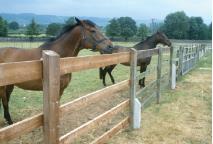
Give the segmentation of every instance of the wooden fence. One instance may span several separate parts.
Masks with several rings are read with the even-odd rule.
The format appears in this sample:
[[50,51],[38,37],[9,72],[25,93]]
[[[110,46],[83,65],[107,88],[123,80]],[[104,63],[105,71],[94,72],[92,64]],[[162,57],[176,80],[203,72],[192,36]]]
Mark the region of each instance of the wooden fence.
[[[161,87],[160,83],[161,75],[162,52],[170,52],[170,48],[163,48],[159,47],[149,50],[137,51],[133,49],[129,52],[118,53],[109,55],[88,56],[80,57],[60,58],[55,52],[49,51],[43,51],[43,60],[8,63],[0,64],[0,69],[1,73],[0,78],[0,86],[24,82],[33,80],[42,79],[43,81],[43,113],[41,113],[23,120],[7,127],[0,129],[0,142],[8,141],[30,132],[35,129],[43,126],[44,144],[65,144],[72,143],[77,138],[94,128],[102,121],[106,119],[109,119],[126,108],[130,107],[130,114],[111,129],[92,142],[93,144],[102,143],[109,139],[113,135],[120,130],[127,127],[129,124],[132,129],[140,128],[141,105],[136,96],[143,91],[136,92],[136,86],[137,80],[136,71],[137,59],[148,57],[154,55],[158,55],[157,74],[157,88],[156,95],[158,104],[160,100],[160,91]],[[109,65],[121,63],[125,63],[126,62],[130,62],[130,79],[118,83],[86,95],[75,100],[59,106],[60,76],[69,73],[93,68],[97,68]],[[104,97],[110,97],[116,92],[127,89],[128,87],[130,90],[130,98],[126,100],[95,118],[87,122],[75,129],[62,136],[59,136],[59,117],[62,117],[72,110],[86,107],[91,103],[99,100]]]
[[[141,109],[150,98],[155,97],[158,104],[160,101],[160,95],[162,75],[161,69],[162,63],[162,54],[170,51],[170,63],[169,67],[170,69],[169,76],[171,89],[175,89],[176,75],[180,76],[186,73],[193,68],[199,59],[208,51],[209,47],[199,44],[187,46],[180,45],[178,48],[165,48],[159,47],[149,50],[136,51],[133,49],[129,52],[120,53],[108,55],[89,56],[81,57],[60,58],[57,54],[51,51],[43,51],[43,60],[8,63],[0,64],[0,69],[1,73],[0,78],[0,86],[24,82],[33,80],[42,79],[43,81],[43,113],[41,113],[23,120],[7,127],[0,129],[0,142],[8,141],[30,132],[35,129],[43,126],[44,144],[65,144],[72,143],[77,138],[81,136],[101,123],[104,119],[110,119],[126,108],[130,108],[129,116],[122,120],[111,129],[92,142],[92,144],[103,143],[120,130],[129,126],[133,129],[139,128],[141,123]],[[111,65],[126,62],[130,62],[130,79],[118,83],[86,95],[75,100],[62,105],[59,105],[60,76],[68,73]],[[59,136],[59,117],[63,117],[69,112],[75,109],[84,108],[90,104],[99,100],[104,97],[110,97],[116,92],[127,89],[128,87],[130,90],[130,97],[121,103],[86,123],[62,136]],[[150,97],[140,102],[137,98],[149,85],[143,89],[136,91],[136,87],[137,79],[144,77],[146,74],[137,75],[136,72],[137,59],[149,57],[153,55],[158,55],[157,66],[157,79],[150,84],[156,83],[156,90]]]

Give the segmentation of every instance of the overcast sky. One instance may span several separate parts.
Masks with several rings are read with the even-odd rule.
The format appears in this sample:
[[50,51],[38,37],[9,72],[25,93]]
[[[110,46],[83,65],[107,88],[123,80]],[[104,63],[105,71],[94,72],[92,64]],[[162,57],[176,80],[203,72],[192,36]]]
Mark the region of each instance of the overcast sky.
[[166,15],[172,12],[179,11],[184,11],[189,16],[201,16],[206,23],[210,23],[212,18],[212,4],[211,0],[0,0],[0,13],[25,13],[46,14],[64,16],[83,16],[106,17],[110,18],[114,17],[129,16],[135,19],[142,19],[142,20],[154,18],[157,19],[164,19]]

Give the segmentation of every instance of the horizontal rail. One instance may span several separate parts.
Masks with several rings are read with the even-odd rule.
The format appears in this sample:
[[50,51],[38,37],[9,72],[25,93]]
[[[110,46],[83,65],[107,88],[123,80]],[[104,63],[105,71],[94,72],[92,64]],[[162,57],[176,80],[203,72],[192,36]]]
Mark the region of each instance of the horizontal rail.
[[158,48],[154,48],[154,49],[143,50],[139,50],[138,53],[137,58],[140,59],[146,58],[152,56],[153,55],[157,55],[159,51],[159,49]]
[[[60,74],[63,75],[69,73],[87,69],[103,67],[104,66],[116,64],[121,63],[125,63],[130,61],[130,53],[128,52],[120,52],[122,53],[109,54],[93,56],[76,57],[62,58],[60,60]],[[42,60],[36,60],[34,61],[25,61],[19,62],[5,63],[1,63],[0,66],[0,86],[10,85],[11,84],[20,83],[33,80],[42,79]],[[138,51],[138,58],[144,58],[149,57],[155,54],[158,54],[158,48],[153,48],[155,49],[143,50]],[[169,50],[169,48],[164,48],[165,52]]]
[[136,79],[139,80],[147,76],[148,75],[148,71],[147,71],[140,73],[136,75]]
[[43,113],[42,115],[41,113],[36,115],[21,121],[14,124],[1,129],[0,130],[0,142],[7,141],[18,137],[29,132],[30,132],[35,129],[43,125]]
[[[93,102],[100,99],[101,98],[105,95],[109,96],[114,94],[114,93],[124,89],[128,87],[129,85],[129,80],[126,80],[121,82],[103,89],[79,98],[73,101],[63,105],[60,108],[60,113],[62,117],[66,112],[68,112],[76,108],[82,107],[84,106],[85,107],[88,103]],[[37,128],[43,125],[43,114],[39,114],[21,121],[14,124],[10,126],[0,129],[0,141],[6,141],[11,139],[16,138]]]
[[148,102],[153,98],[157,96],[157,93],[155,92],[153,92],[151,96],[147,97],[146,99],[142,101],[141,105],[141,109],[143,109]]
[[109,54],[93,56],[76,57],[66,58],[62,58],[60,62],[61,66],[61,75],[73,72],[77,72],[77,71],[89,69],[93,68],[97,68],[109,65],[117,64],[122,63],[129,62],[130,60],[130,53],[128,52],[123,52],[121,53]]
[[180,60],[178,59],[180,58],[173,58],[173,62],[174,60],[175,62]]
[[127,126],[128,128],[129,122],[129,117],[127,117],[124,119],[116,125],[111,129],[109,130],[98,138],[96,139],[92,142],[89,144],[102,144],[104,143],[117,133],[122,129],[126,128]]
[[123,109],[128,107],[129,105],[129,100],[125,100],[125,101],[116,106],[102,114],[93,119],[89,121],[77,128],[60,137],[59,142],[60,140],[60,144],[69,144],[73,142],[74,140],[82,135],[86,132],[95,127],[99,126],[104,119],[108,119],[108,118],[112,117],[123,110]]
[[140,94],[152,85],[156,83],[157,81],[158,80],[154,80],[152,81],[148,84],[148,85],[141,89],[136,92],[136,94],[137,96],[142,95]]
[[[148,67],[146,71],[138,74],[136,75],[136,79],[139,80],[151,74],[151,73],[156,71],[157,67],[155,66],[151,66],[153,67]],[[168,64],[167,63],[167,65],[168,65]]]
[[[138,50],[138,59],[141,59],[149,57],[153,55],[158,55],[159,51],[159,49],[158,48],[154,48],[152,49],[142,50]],[[162,48],[163,53],[171,52],[170,51],[170,47],[166,47],[168,48]]]
[[[1,63],[0,66],[0,86],[10,85],[11,84],[20,83],[33,80],[42,79],[42,60],[36,60],[34,61],[25,61],[19,62],[5,63]],[[81,57],[74,57],[64,58],[60,59],[61,68],[60,69],[61,75],[65,75],[64,74],[73,72],[87,69],[92,68],[97,68],[109,65],[127,62],[130,60],[130,56],[129,52],[122,52],[124,53],[119,53],[108,55],[89,56]]]
[[[43,113],[41,113],[23,120],[7,127],[0,129],[0,141],[8,141],[8,140],[16,138],[22,135],[32,131],[37,128],[38,128],[43,125]],[[128,87],[129,83],[129,80],[126,80],[121,82],[103,89],[87,95],[83,97],[77,99],[73,101],[68,103],[61,106],[60,110],[61,112],[60,113],[62,116],[67,112],[75,108],[79,108],[79,106],[86,106],[88,102],[93,102],[96,100],[100,99],[102,96],[107,94],[107,96],[109,96],[116,92],[124,89]]]
[[197,59],[195,58],[197,57],[193,57],[189,59],[183,61],[183,63],[185,63],[189,61]]
[[162,52],[165,53],[169,53],[171,49],[170,47],[165,47],[167,48],[162,48]]
[[[148,102],[154,97],[157,95],[156,91],[152,93],[150,97],[149,95],[145,100],[141,101],[141,107],[143,110],[144,107],[147,103]],[[165,73],[162,77],[161,75],[161,79],[162,79],[169,74],[167,73]],[[143,92],[144,90],[143,88],[142,91],[141,89],[139,93],[136,94],[139,94]],[[169,86],[167,85],[169,84],[168,82],[165,86],[164,84],[163,87]],[[149,84],[151,85],[155,82],[157,81],[153,81],[153,82]],[[148,87],[148,86],[147,85],[147,87]]]
[[5,63],[1,63],[0,66],[0,86],[3,86],[18,83],[26,81],[36,80],[37,79],[41,79],[42,77],[42,61],[40,60],[36,61],[25,61],[19,62]]
[[108,87],[102,89],[86,95],[72,101],[67,103],[60,106],[60,117],[62,117],[67,113],[73,110],[75,110],[80,109],[85,107],[90,103],[95,102],[106,96],[109,98],[109,97],[114,95],[118,91],[126,89],[129,85],[129,80],[125,80],[123,81]]

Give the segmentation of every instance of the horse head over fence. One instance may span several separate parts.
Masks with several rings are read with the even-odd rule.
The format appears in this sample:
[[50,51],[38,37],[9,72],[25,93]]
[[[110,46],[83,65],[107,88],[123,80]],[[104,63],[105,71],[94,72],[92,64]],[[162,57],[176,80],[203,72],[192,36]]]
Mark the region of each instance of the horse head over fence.
[[[42,50],[51,50],[57,53],[61,57],[73,57],[77,56],[80,50],[85,49],[91,49],[94,51],[107,52],[109,53],[111,51],[112,43],[110,40],[103,35],[94,23],[88,20],[80,20],[76,18],[77,24],[65,26],[59,36],[52,40],[45,43],[38,48],[30,49],[21,49],[12,47],[6,48],[0,48],[0,63],[17,62],[21,61],[25,61],[40,60],[42,56]],[[14,83],[8,83],[8,84],[0,86],[0,98],[3,102],[4,112],[4,116],[9,125],[13,123],[10,116],[9,111],[9,104],[8,106],[9,99],[14,87]],[[22,89],[31,90],[42,90],[42,79],[34,80],[26,82],[16,83],[15,85]],[[60,95],[62,95],[64,90],[68,85],[71,80],[71,74],[61,75],[60,82]]]

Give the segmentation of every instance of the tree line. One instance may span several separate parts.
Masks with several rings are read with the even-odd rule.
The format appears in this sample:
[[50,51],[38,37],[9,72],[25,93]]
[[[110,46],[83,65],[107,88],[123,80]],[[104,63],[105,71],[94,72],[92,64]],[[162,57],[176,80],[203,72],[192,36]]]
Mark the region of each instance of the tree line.
[[64,24],[58,23],[52,23],[47,26],[41,25],[36,22],[35,19],[32,19],[30,23],[26,26],[21,26],[15,21],[13,21],[9,23],[0,16],[0,37],[4,37],[8,36],[9,32],[11,33],[22,34],[23,34],[31,38],[36,37],[41,34],[45,34],[49,37],[50,36],[54,36],[58,35],[62,28],[63,27],[69,24],[75,24],[74,17],[70,17]]
[[109,23],[106,27],[106,35],[112,38],[117,37],[122,37],[126,39],[126,40],[131,37],[136,36],[141,38],[142,40],[156,31],[161,31],[165,33],[170,39],[180,39],[199,40],[203,40],[212,39],[212,22],[210,25],[206,25],[203,21],[202,17],[189,17],[182,11],[179,12],[171,13],[166,16],[163,23],[158,23],[160,24],[155,25],[155,31],[151,31],[151,27],[149,27],[144,24],[140,24],[139,28],[138,26],[137,28],[136,23],[132,18],[128,17],[121,17],[117,19],[115,18],[111,19]]
[[[115,18],[111,19],[106,27],[101,27],[101,29],[106,35],[112,39],[118,38],[122,38],[126,40],[130,38],[135,37],[139,38],[143,40],[154,32],[158,30],[163,32],[171,39],[183,39],[196,40],[200,39],[201,40],[211,39],[212,33],[212,22],[210,25],[206,25],[203,21],[202,17],[189,17],[182,11],[168,14],[165,18],[163,23],[153,24],[149,26],[143,23],[137,26],[136,22],[133,18],[129,17],[125,17]],[[75,24],[74,17],[70,17],[64,24],[58,23],[52,23],[45,27],[40,26],[42,25],[37,24],[33,18],[30,24],[26,26],[25,30],[21,32],[32,38],[44,32],[48,36],[54,36],[58,35],[62,28],[67,25]],[[8,29],[11,31],[16,31],[21,28],[18,23],[14,21],[9,23],[7,21],[0,17],[0,36],[8,36]]]

